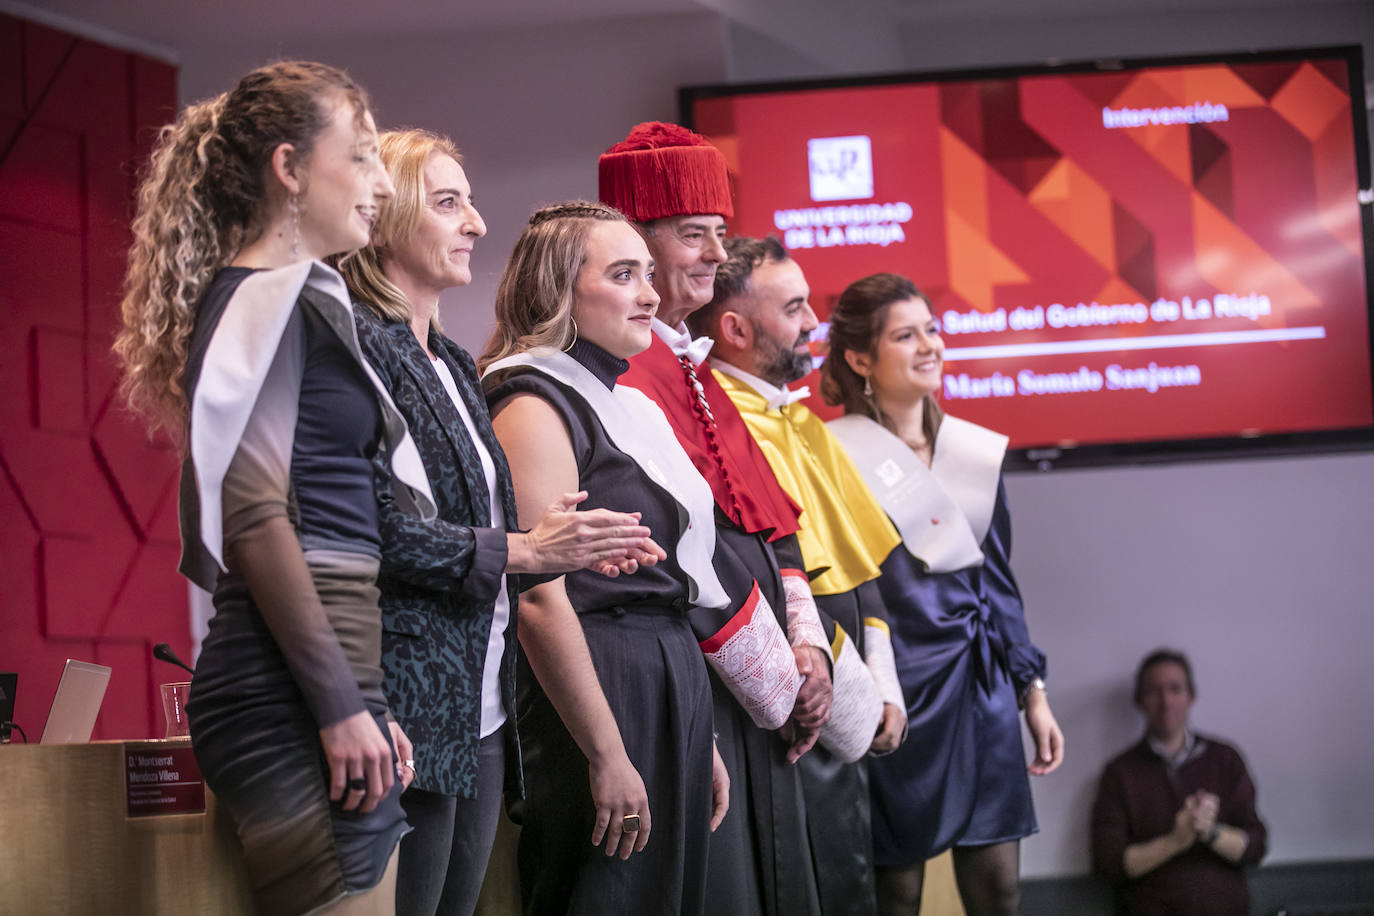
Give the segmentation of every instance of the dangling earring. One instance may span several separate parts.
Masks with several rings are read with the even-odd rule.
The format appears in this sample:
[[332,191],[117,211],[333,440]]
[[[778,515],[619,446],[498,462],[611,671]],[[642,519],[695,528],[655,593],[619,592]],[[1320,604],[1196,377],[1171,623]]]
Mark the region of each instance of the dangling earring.
[[578,327],[574,317],[573,318],[570,314],[569,319],[572,325],[572,336],[567,345],[563,348],[563,352],[568,352],[571,350],[577,339],[578,333]]
[[871,399],[873,395],[870,378],[868,377],[864,377],[864,383],[863,392],[864,396]]
[[300,254],[300,207],[298,195],[293,194],[288,201],[288,206],[291,216],[292,230],[291,253],[294,258],[299,258]]

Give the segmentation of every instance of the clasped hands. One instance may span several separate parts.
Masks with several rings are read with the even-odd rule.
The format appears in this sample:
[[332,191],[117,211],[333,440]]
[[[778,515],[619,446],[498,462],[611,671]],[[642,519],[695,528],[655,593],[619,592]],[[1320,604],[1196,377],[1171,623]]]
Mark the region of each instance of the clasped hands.
[[1210,837],[1218,825],[1219,799],[1217,795],[1203,790],[1198,790],[1187,797],[1183,805],[1176,814],[1173,833],[1181,845],[1190,846],[1194,843]]
[[788,763],[795,763],[816,744],[821,729],[829,719],[833,697],[833,689],[827,657],[818,647],[800,645],[792,647],[797,667],[803,679],[795,700],[791,717],[778,732],[789,745],[786,757]]
[[666,552],[652,540],[650,529],[642,525],[640,512],[626,513],[603,509],[579,511],[576,507],[589,497],[586,491],[565,494],[548,507],[533,528],[525,533],[512,533],[508,536],[509,554],[506,571],[513,573],[564,573],[586,568],[610,577],[637,572],[640,566],[651,566],[667,557]]
[[[795,763],[816,744],[821,728],[829,721],[833,700],[833,685],[826,656],[820,649],[812,646],[795,646],[793,650],[803,681],[795,702],[792,716],[779,732],[789,746],[786,756],[788,763]],[[899,745],[906,727],[906,711],[890,704],[884,704],[881,722],[870,749],[874,753],[888,753]]]

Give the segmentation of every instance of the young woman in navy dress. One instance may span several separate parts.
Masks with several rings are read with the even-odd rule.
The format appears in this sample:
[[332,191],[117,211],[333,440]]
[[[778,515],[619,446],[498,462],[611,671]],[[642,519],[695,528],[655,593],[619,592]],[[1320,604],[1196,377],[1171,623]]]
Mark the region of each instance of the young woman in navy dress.
[[[846,415],[830,424],[903,537],[903,544],[885,560],[879,586],[891,617],[891,633],[898,674],[908,706],[910,737],[895,753],[869,761],[880,913],[915,915],[919,909],[925,861],[952,846],[957,883],[969,916],[1012,916],[1019,907],[1019,840],[1037,831],[1027,773],[1046,774],[1060,766],[1064,740],[1045,697],[1045,655],[1031,643],[1010,561],[1011,531],[1001,473],[1007,438],[942,412],[934,398],[942,386],[942,342],[927,299],[909,280],[894,274],[877,274],[852,283],[841,295],[831,316],[830,353],[823,370],[822,393],[828,403],[844,406]],[[1021,707],[1036,746],[1035,759],[1025,766],[1018,711]]]

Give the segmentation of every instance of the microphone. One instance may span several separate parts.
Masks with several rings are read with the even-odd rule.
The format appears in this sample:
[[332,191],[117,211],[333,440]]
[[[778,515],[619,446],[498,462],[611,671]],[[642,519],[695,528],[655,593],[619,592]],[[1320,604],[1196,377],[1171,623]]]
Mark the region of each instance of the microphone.
[[188,665],[177,656],[167,643],[159,643],[154,646],[152,652],[155,658],[178,666],[184,669],[194,676],[194,669]]

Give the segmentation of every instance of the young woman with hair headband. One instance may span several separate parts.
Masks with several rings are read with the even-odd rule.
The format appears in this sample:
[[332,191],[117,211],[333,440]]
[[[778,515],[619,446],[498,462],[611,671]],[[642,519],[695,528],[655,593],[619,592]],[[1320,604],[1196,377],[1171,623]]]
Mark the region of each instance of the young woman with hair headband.
[[[527,591],[522,607],[520,726],[526,751],[527,797],[522,807],[520,866],[526,913],[575,912],[703,914],[708,837],[728,809],[729,777],[712,741],[712,701],[703,654],[761,728],[778,728],[789,716],[801,681],[792,653],[772,611],[745,568],[715,537],[713,497],[659,409],[640,391],[616,383],[631,356],[648,348],[659,298],[652,285],[653,265],[643,239],[616,209],[576,200],[537,211],[516,246],[497,293],[497,327],[482,361],[496,431],[510,460],[520,514],[535,513],[553,497],[574,487],[588,492],[588,505],[640,512],[667,554],[653,568],[613,580],[579,571]],[[590,789],[580,767],[590,763]],[[605,843],[606,856],[586,843]],[[749,596],[735,606],[728,594]]]

